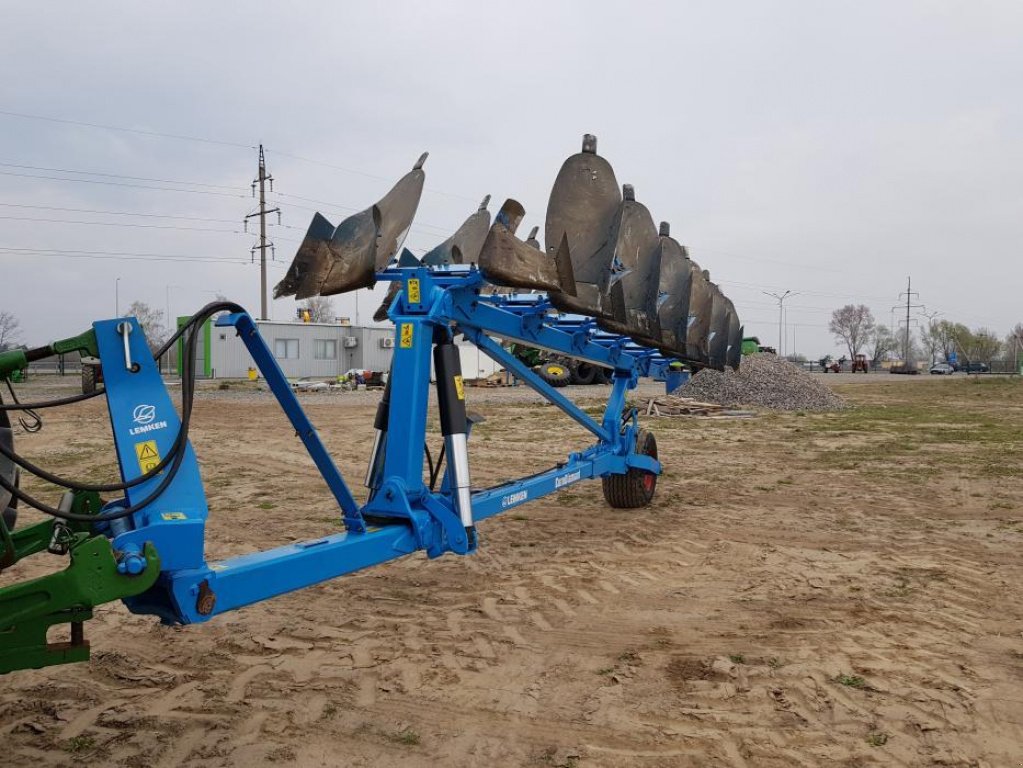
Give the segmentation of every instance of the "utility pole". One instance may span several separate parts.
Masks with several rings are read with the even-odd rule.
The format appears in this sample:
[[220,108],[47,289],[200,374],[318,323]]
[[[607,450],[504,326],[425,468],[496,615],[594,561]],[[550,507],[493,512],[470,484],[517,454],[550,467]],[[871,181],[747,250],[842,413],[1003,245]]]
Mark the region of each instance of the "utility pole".
[[271,248],[271,254],[275,256],[275,248],[273,242],[266,239],[266,214],[276,212],[280,223],[280,207],[266,209],[266,183],[269,182],[271,193],[273,189],[273,177],[267,173],[263,145],[260,143],[258,153],[258,177],[251,183],[254,197],[258,185],[259,201],[259,211],[249,214],[245,217],[246,229],[248,219],[259,216],[260,236],[259,245],[252,248],[253,254],[257,248],[260,252],[260,320],[268,320],[267,285],[267,248]]
[[779,310],[778,333],[779,342],[777,350],[779,355],[783,355],[784,337],[784,333],[783,329],[784,323],[784,300],[789,297],[799,295],[787,289],[784,294],[773,293],[764,291],[764,294],[777,300],[779,304]]
[[911,291],[911,277],[907,277],[907,290],[899,295],[900,301],[903,295],[906,297],[905,307],[906,315],[904,337],[904,345],[903,364],[908,367],[910,362],[911,347],[910,338],[911,310],[915,308],[920,309],[925,309],[924,304],[912,304],[913,297],[919,297],[919,293]]

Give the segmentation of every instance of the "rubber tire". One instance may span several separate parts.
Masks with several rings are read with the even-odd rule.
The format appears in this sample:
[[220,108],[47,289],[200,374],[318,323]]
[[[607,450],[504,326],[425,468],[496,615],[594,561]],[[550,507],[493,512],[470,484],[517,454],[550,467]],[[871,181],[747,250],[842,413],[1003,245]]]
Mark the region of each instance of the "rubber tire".
[[97,387],[96,376],[96,366],[83,363],[81,370],[81,386],[83,394],[90,394],[95,392]]
[[599,385],[605,385],[610,384],[611,378],[611,370],[601,367],[597,367],[593,383]]
[[[633,509],[649,505],[656,491],[657,475],[631,467],[625,474],[612,474],[602,477],[602,488],[605,499],[612,508]],[[637,434],[637,453],[650,456],[656,459],[658,455],[656,441],[653,433],[640,429]]]
[[570,383],[571,377],[568,367],[554,362],[549,362],[538,366],[537,371],[540,377],[551,386],[556,388],[563,387]]
[[589,363],[579,361],[571,367],[571,379],[573,384],[580,385],[590,385],[594,383],[597,375],[598,367]]

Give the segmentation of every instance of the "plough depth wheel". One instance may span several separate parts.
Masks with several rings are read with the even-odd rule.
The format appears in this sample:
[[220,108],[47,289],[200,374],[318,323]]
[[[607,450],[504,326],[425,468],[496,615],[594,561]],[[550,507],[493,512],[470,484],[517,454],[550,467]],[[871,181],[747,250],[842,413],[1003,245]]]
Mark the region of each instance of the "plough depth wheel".
[[[627,473],[606,475],[602,479],[603,493],[608,504],[615,508],[633,509],[648,505],[652,500],[656,489],[657,475],[640,469],[630,468]],[[657,450],[656,439],[652,433],[642,429],[637,432],[636,452],[657,459]]]

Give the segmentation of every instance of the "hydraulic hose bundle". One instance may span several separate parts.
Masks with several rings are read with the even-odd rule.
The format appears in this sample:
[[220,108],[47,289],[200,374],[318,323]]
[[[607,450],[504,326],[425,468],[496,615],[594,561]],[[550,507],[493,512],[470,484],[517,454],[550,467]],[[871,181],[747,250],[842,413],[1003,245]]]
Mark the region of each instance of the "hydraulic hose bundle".
[[[182,385],[181,427],[174,442],[172,450],[150,470],[128,481],[98,484],[72,480],[55,475],[16,453],[13,448],[13,440],[0,440],[0,456],[37,477],[70,490],[102,493],[124,491],[142,484],[167,469],[163,479],[153,492],[137,503],[96,515],[75,513],[48,505],[20,489],[17,484],[0,473],[0,489],[27,505],[55,518],[70,522],[86,522],[97,523],[125,518],[144,508],[156,500],[172,482],[180,467],[187,444],[195,390],[195,359],[197,335],[194,330],[220,312],[244,312],[243,308],[233,302],[213,302],[203,307],[169,338],[153,357],[158,359],[168,352],[179,338],[184,337],[184,354],[181,361]],[[99,391],[40,403],[0,405],[0,414],[9,423],[8,411],[22,411],[80,402],[103,393]],[[47,348],[43,347],[26,353],[26,358]],[[37,354],[30,359],[37,359],[48,355]]]

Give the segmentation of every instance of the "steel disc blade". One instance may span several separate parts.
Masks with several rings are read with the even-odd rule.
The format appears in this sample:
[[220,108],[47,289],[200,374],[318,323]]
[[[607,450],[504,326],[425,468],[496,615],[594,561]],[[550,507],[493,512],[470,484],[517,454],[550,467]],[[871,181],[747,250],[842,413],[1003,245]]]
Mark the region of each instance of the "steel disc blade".
[[311,286],[317,289],[323,277],[329,270],[331,259],[329,244],[336,227],[320,214],[316,213],[298,250],[285,276],[274,289],[274,297],[278,299],[282,296],[295,295],[306,287]]
[[743,332],[743,328],[740,323],[737,313],[733,312],[730,319],[729,334],[729,346],[726,358],[726,365],[737,370],[741,361],[741,356]]
[[626,184],[625,197],[621,205],[608,296],[612,302],[615,319],[598,317],[598,324],[606,330],[631,336],[640,343],[656,347],[660,342],[660,328],[658,322],[657,302],[659,289],[661,248],[658,233],[649,210],[641,203],[635,201],[631,187]]
[[600,293],[607,293],[610,285],[610,261],[613,256],[621,193],[612,168],[605,159],[596,154],[596,138],[588,134],[583,141],[583,150],[567,159],[560,169],[549,198],[545,229],[545,241],[548,253],[551,257],[564,240],[572,260],[572,269],[577,291],[575,297],[551,295],[552,302],[566,311],[579,312],[593,316],[610,314],[610,309],[601,305]]
[[479,254],[486,239],[491,223],[491,218],[487,207],[490,198],[488,194],[477,211],[470,215],[456,231],[446,240],[429,251],[423,258],[422,263],[427,266],[478,263]]
[[728,341],[728,316],[730,301],[721,292],[717,285],[712,284],[713,294],[708,353],[710,367],[719,370],[723,370]]
[[294,295],[300,299],[318,295],[330,295],[373,285],[375,272],[386,267],[403,243],[419,203],[425,178],[422,165],[426,158],[425,153],[410,171],[376,204],[346,219],[328,234],[329,221],[317,213],[286,276],[275,288],[275,297]]
[[515,237],[515,231],[524,216],[524,209],[517,201],[509,199],[505,202],[491,227],[479,256],[479,267],[484,276],[495,285],[530,289],[574,293],[575,287],[572,275],[572,266],[565,238],[552,258],[542,251]]
[[691,274],[692,278],[691,297],[689,311],[689,324],[686,337],[687,358],[697,362],[706,363],[708,359],[707,339],[710,326],[713,295],[708,281],[703,271],[695,261],[691,261],[692,267]]
[[685,357],[687,353],[685,344],[692,282],[692,264],[685,249],[673,238],[666,234],[660,237],[660,246],[661,250],[658,304],[658,319],[661,330],[661,349],[667,354]]

